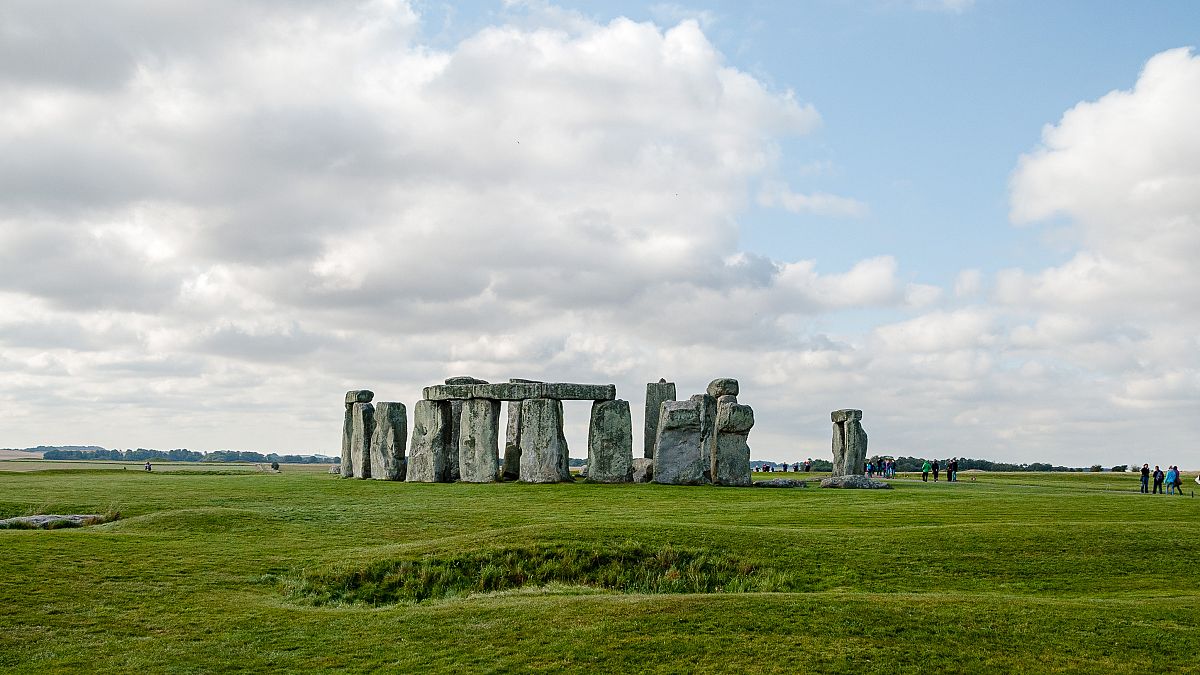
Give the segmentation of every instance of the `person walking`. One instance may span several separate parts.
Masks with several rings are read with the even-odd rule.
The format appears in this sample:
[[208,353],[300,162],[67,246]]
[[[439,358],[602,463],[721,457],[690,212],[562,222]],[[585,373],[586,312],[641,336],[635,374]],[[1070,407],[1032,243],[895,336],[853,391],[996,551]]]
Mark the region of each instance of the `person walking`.
[[1157,464],[1152,475],[1153,485],[1152,494],[1161,494],[1163,491],[1163,482],[1165,475]]
[[1166,490],[1166,494],[1170,495],[1175,493],[1177,486],[1178,473],[1175,466],[1169,466],[1165,476]]
[[1140,472],[1141,476],[1140,481],[1140,491],[1143,495],[1149,493],[1149,483],[1150,471],[1147,463],[1144,463]]
[[937,459],[934,459],[932,465],[933,478],[934,482],[938,481],[940,467],[939,463]]
[[922,473],[922,478],[923,482],[928,482],[929,474],[931,470],[931,465],[929,461],[925,460],[923,464],[921,469]]

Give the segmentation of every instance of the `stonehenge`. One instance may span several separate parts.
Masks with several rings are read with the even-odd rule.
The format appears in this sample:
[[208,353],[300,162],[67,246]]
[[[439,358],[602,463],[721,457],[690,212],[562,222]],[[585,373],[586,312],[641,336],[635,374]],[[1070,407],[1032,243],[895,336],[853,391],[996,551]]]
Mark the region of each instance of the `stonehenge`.
[[832,477],[858,475],[863,473],[867,454],[867,437],[861,425],[862,411],[853,409],[844,409],[831,412],[831,418],[833,425],[833,437],[832,441],[833,461]]
[[[630,402],[617,398],[615,385],[550,382],[518,379],[495,383],[460,375],[422,389],[423,398],[414,404],[410,439],[406,406],[395,401],[373,404],[374,392],[354,389],[345,393],[340,476],[350,478],[433,483],[519,481],[529,483],[573,482],[567,439],[564,432],[564,400],[592,401],[588,430],[586,480],[599,483],[656,483],[674,485],[752,486],[748,436],[756,421],[752,407],[739,403],[740,383],[734,378],[714,378],[703,392],[678,401],[675,383],[663,379],[646,384],[644,457],[634,459]],[[859,487],[843,477],[860,475],[867,451],[867,436],[861,425],[862,410],[833,410],[833,471],[829,486]],[[501,403],[506,421],[503,445],[500,440]]]

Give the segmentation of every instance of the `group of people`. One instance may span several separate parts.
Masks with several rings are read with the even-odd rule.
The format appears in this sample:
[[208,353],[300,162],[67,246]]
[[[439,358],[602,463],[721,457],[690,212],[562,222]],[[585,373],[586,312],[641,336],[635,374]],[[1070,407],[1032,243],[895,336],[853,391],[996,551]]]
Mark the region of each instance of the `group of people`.
[[867,462],[865,469],[865,474],[869,479],[877,475],[884,478],[895,478],[895,460],[890,458],[877,458]]
[[[802,472],[810,472],[812,467],[812,459],[807,459],[804,463],[797,462],[789,466],[789,463],[783,463],[781,468],[782,472],[787,472],[790,470],[797,473]],[[771,464],[765,464],[760,467],[761,472],[775,472],[775,467]]]
[[[930,473],[932,472],[934,482],[938,482],[942,467],[937,458],[931,461],[925,460],[922,466],[922,478],[923,482],[928,482]],[[946,480],[949,482],[957,482],[958,478],[958,461],[956,457],[946,461],[945,468]]]
[[[1167,494],[1177,494],[1182,495],[1183,476],[1177,465],[1169,466],[1167,471],[1163,472],[1157,464],[1152,473],[1148,464],[1144,464],[1140,471],[1141,477],[1141,493],[1163,494],[1165,484]],[[1152,493],[1149,489],[1151,479],[1153,479],[1153,488]],[[1200,475],[1195,481],[1200,484]]]

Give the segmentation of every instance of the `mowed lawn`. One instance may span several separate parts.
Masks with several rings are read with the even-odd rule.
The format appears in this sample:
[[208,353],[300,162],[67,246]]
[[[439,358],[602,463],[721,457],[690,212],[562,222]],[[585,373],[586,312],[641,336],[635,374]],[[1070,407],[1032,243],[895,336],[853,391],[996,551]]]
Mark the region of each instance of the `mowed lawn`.
[[[0,471],[0,516],[120,511],[121,520],[85,529],[0,532],[0,668],[14,671],[202,672],[232,670],[558,671],[715,672],[1012,672],[1200,671],[1200,500],[1187,496],[1141,496],[1133,474],[973,474],[952,485],[902,477],[891,491],[735,489],[646,485],[430,485],[337,479],[311,467],[284,467],[283,473],[102,470]],[[409,585],[473,576],[476,562],[494,557],[484,576],[511,581],[499,592],[471,592],[470,587],[422,601],[387,596],[387,574]],[[581,567],[542,565],[562,580],[513,587],[514,563],[548,553],[579,556],[608,565],[591,576]],[[623,592],[615,587],[644,572],[666,591],[703,587],[712,592]],[[660,569],[641,570],[628,552],[659,560]]]

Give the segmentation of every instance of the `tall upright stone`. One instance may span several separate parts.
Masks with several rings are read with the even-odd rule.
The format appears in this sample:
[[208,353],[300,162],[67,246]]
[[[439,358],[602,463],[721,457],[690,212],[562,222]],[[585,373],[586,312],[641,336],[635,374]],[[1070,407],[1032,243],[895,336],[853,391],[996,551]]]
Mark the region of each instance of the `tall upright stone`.
[[351,458],[354,469],[353,477],[360,479],[367,479],[371,477],[371,461],[370,456],[371,442],[375,424],[375,415],[374,406],[370,403],[354,403],[351,412],[351,423],[352,427],[351,442]]
[[665,401],[675,401],[677,396],[675,383],[667,382],[665,378],[656,383],[647,383],[646,389],[644,436],[644,458],[653,459],[659,419],[660,404]]
[[460,423],[460,433],[458,449],[460,481],[476,483],[493,482],[497,480],[499,449],[498,445],[500,401],[488,399],[470,399],[463,402]]
[[735,395],[725,394],[718,399],[714,448],[711,460],[711,476],[714,484],[728,486],[752,486],[750,460],[750,449],[747,442],[749,433],[754,423],[753,409],[749,406],[738,404]]
[[715,429],[717,409],[717,399],[708,393],[692,395],[691,399],[701,408],[701,460],[703,468],[704,482],[711,482],[711,464],[716,438]]
[[631,415],[628,401],[618,399],[610,401],[595,401],[592,406],[588,441],[588,481],[609,483],[632,482],[632,428]]
[[556,427],[558,435],[557,445],[561,448],[560,477],[563,482],[570,482],[574,481],[574,477],[570,470],[570,463],[568,442],[565,435],[564,412],[564,407],[562,399],[555,399],[555,408],[557,416],[557,422]]
[[[522,400],[511,400],[506,403],[507,413],[507,419],[502,474],[502,479],[508,481],[518,479],[520,474],[520,428]],[[541,384],[540,381],[515,378],[509,380],[509,384]]]
[[844,409],[831,412],[833,431],[832,447],[833,453],[833,467],[831,476],[844,476],[859,475],[863,473],[867,455],[867,436],[861,425],[862,410]]
[[450,408],[449,402],[422,400],[414,405],[414,424],[407,465],[406,482],[451,482],[448,457],[457,454],[457,447],[450,445]]
[[370,455],[370,475],[372,479],[399,481],[406,480],[406,462],[405,455],[407,444],[407,411],[403,403],[393,402],[381,402],[375,405],[374,418],[374,430],[371,438]]
[[564,481],[564,473],[569,476],[569,456],[562,429],[562,402],[551,399],[527,399],[521,404],[520,439],[520,467],[519,478],[522,482],[537,483],[550,483]]
[[374,393],[368,390],[352,390],[345,393],[344,402],[344,420],[342,437],[340,473],[343,478],[350,478],[354,476],[354,468],[351,442],[353,429],[352,422],[352,408],[354,404],[359,402],[368,403],[373,399]]
[[[460,479],[459,455],[457,451],[460,441],[461,429],[460,424],[463,406],[463,400],[456,399],[450,401],[450,412],[449,416],[450,430],[450,451],[447,458],[447,466],[451,482]],[[457,376],[445,379],[445,384],[462,386],[482,384],[488,384],[488,381],[468,376]]]
[[664,401],[661,405],[654,458],[653,483],[693,485],[704,483],[705,467],[703,463],[702,430],[704,401],[693,398],[687,401]]

